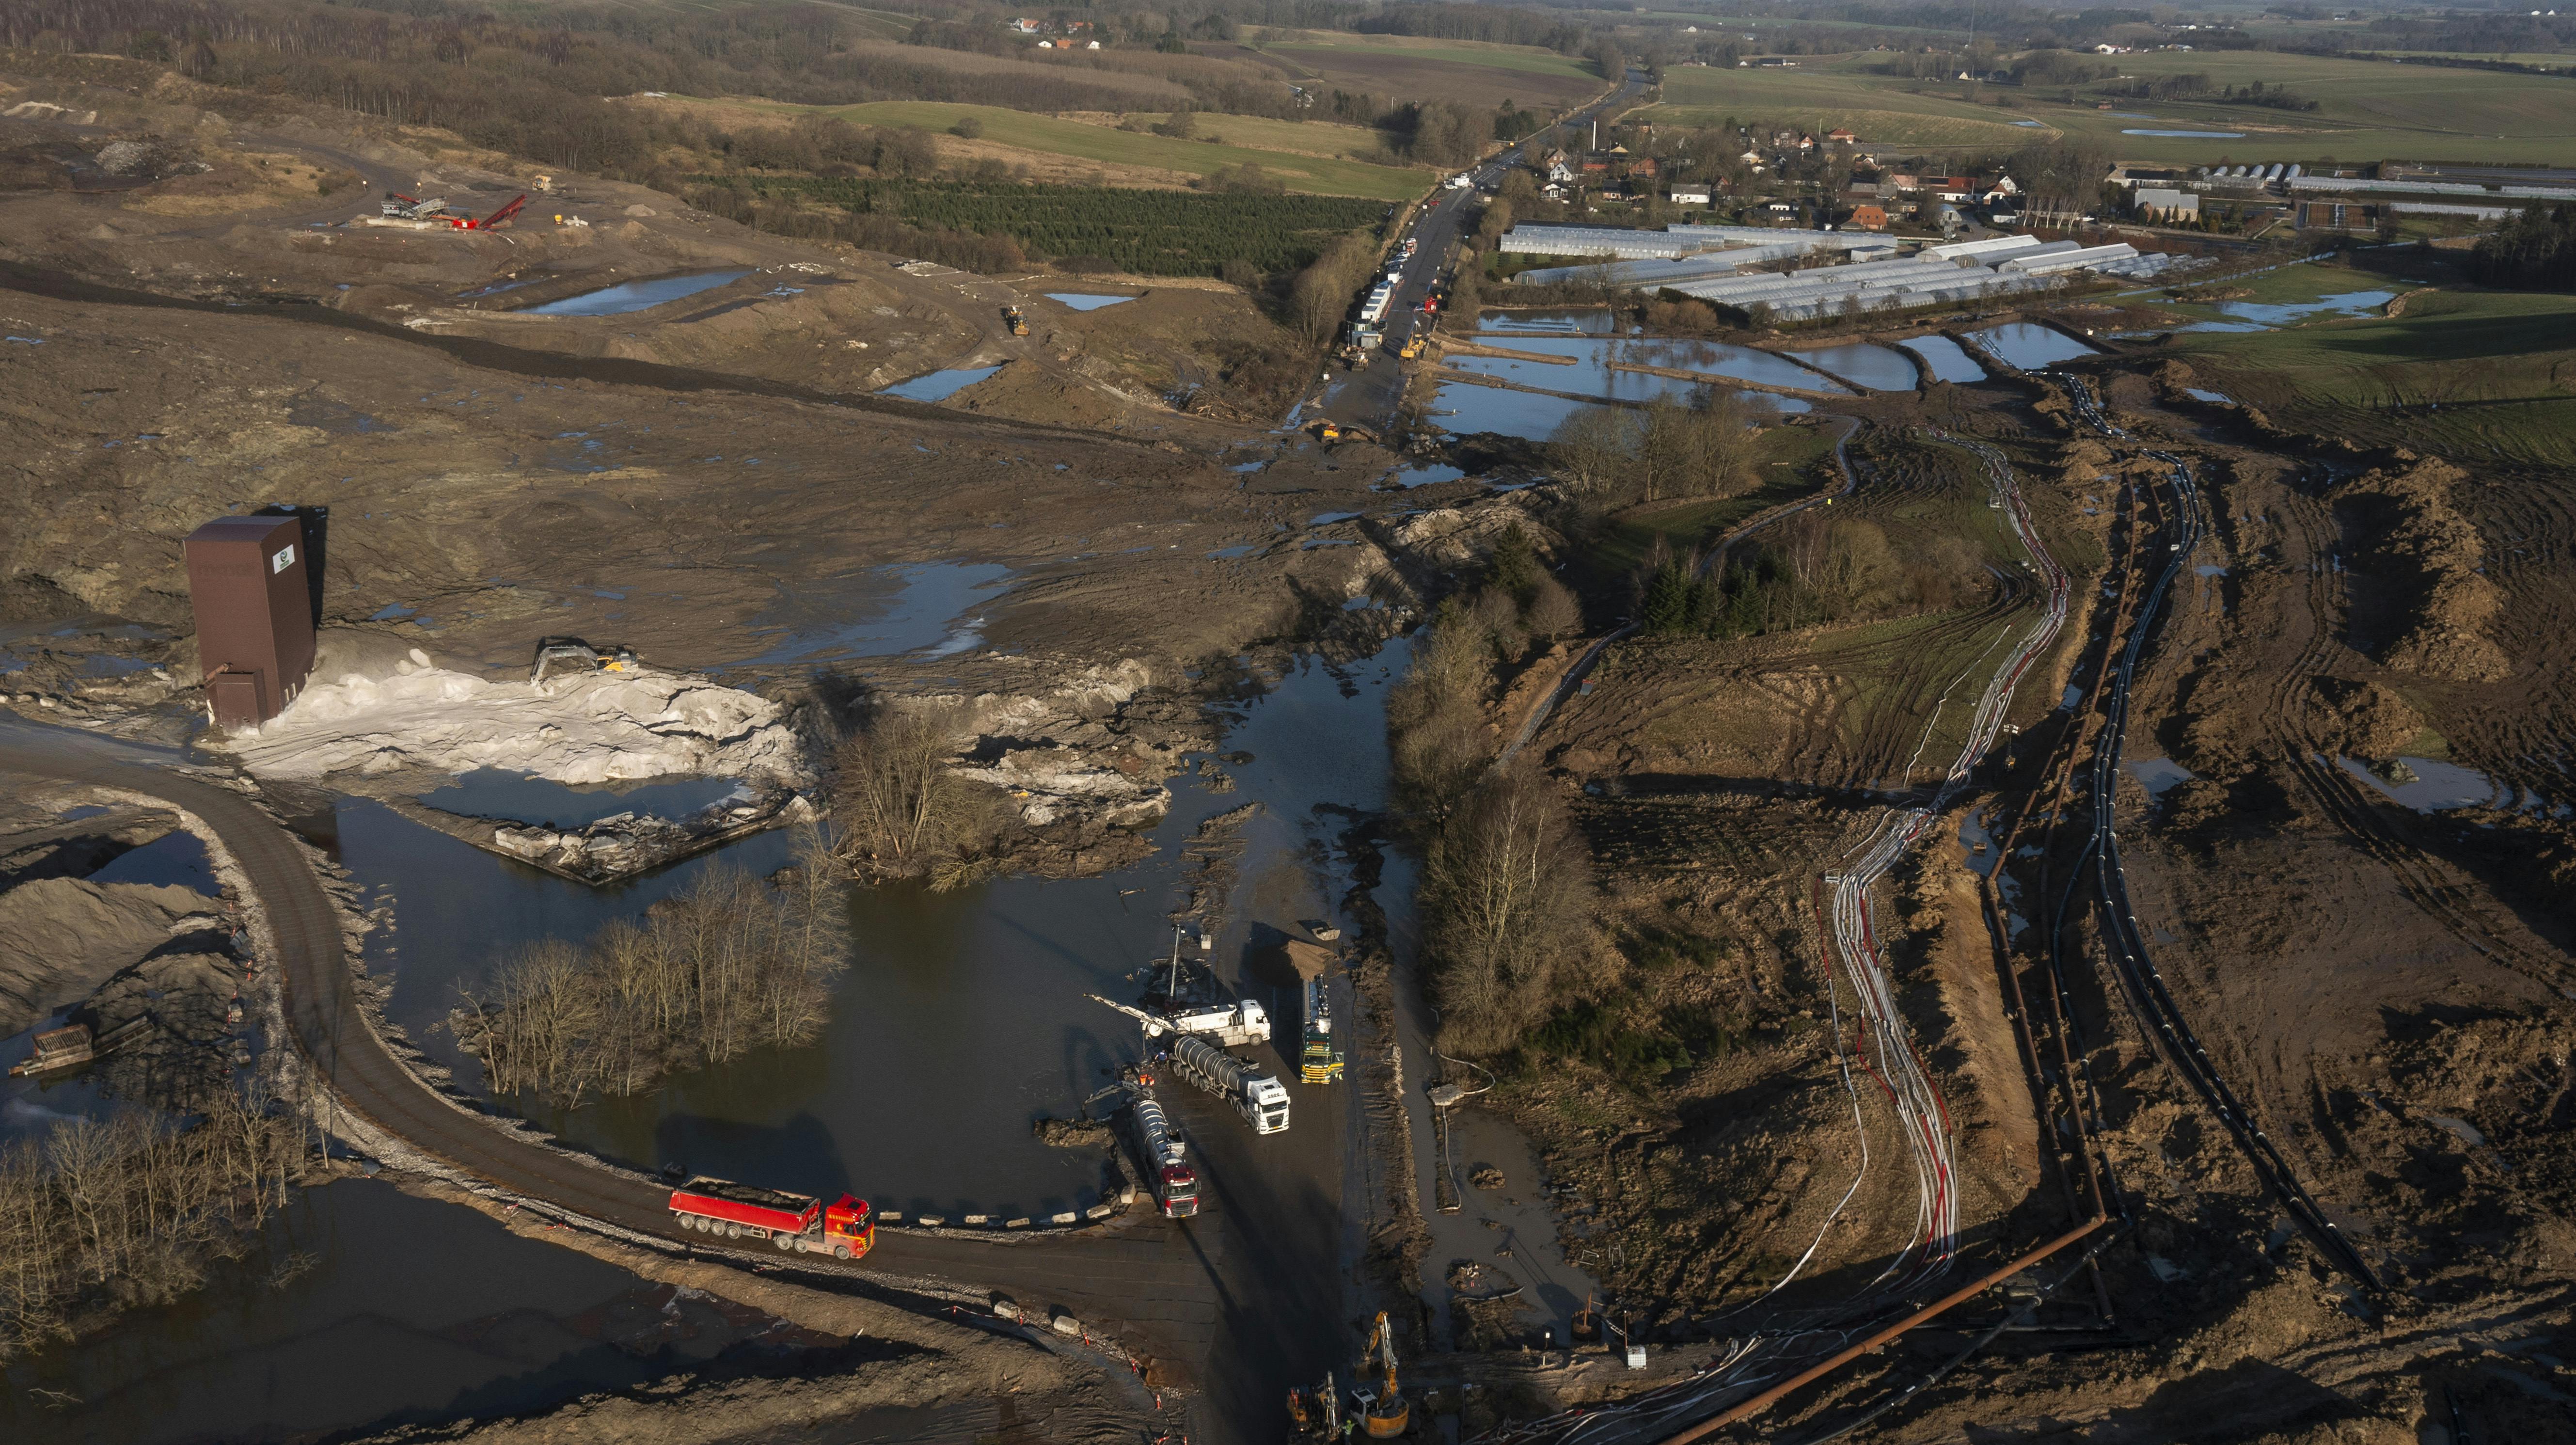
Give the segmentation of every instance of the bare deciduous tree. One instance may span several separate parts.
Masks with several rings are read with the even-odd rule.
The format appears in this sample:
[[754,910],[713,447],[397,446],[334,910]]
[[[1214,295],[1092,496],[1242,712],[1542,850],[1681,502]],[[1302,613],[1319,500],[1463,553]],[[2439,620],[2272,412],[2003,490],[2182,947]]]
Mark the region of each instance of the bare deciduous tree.
[[1426,856],[1422,885],[1425,943],[1442,1012],[1443,1039],[1465,1052],[1490,1052],[1509,1047],[1545,1017],[1550,1007],[1549,979],[1560,959],[1584,948],[1590,913],[1589,860],[1544,781],[1522,769],[1491,776],[1469,795],[1436,834]]
[[948,771],[954,756],[955,717],[946,709],[881,709],[865,725],[853,731],[836,752],[835,813],[842,825],[841,850],[843,857],[873,861],[880,872],[911,873],[927,870],[951,847],[959,809],[958,784]]
[[847,967],[846,917],[829,839],[809,824],[798,837],[798,865],[773,886],[727,866],[710,867],[688,890],[653,907],[640,922],[612,922],[584,946],[549,940],[523,950],[503,964],[487,995],[466,994],[452,1024],[461,1041],[481,1058],[495,1092],[533,1094],[570,1107],[593,1092],[630,1096],[672,1069],[733,1059],[754,1048],[810,1043],[825,1022],[830,981]]

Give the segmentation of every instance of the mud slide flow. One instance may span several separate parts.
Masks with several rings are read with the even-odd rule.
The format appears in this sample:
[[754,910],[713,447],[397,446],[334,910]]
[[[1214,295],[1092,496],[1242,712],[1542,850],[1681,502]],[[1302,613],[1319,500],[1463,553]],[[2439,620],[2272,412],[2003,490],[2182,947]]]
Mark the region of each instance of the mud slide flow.
[[[662,1245],[682,1244],[707,1253],[673,1226],[665,1190],[511,1133],[428,1090],[392,1056],[360,1015],[352,994],[339,914],[296,842],[282,827],[238,794],[164,770],[122,761],[97,740],[30,727],[0,731],[0,770],[126,790],[164,800],[203,821],[239,861],[267,923],[285,979],[289,1027],[342,1106],[407,1145],[530,1203]],[[793,1269],[855,1285],[913,1279],[1011,1292],[1027,1307],[1062,1306],[1082,1318],[1138,1321],[1165,1347],[1205,1342],[1217,1313],[1207,1262],[1176,1246],[1170,1230],[1122,1232],[1115,1228],[1083,1235],[986,1241],[883,1231],[867,1262],[844,1266],[812,1256],[798,1257]]]

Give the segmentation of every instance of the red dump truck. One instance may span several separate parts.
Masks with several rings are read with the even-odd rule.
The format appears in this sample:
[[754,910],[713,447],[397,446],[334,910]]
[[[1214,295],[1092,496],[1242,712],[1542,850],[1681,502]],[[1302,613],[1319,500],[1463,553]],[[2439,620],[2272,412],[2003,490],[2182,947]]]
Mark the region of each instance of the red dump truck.
[[864,1257],[873,1245],[873,1217],[868,1203],[846,1194],[828,1207],[816,1198],[708,1177],[696,1177],[673,1192],[669,1207],[681,1228],[733,1238],[768,1241],[781,1250],[828,1253],[844,1261]]

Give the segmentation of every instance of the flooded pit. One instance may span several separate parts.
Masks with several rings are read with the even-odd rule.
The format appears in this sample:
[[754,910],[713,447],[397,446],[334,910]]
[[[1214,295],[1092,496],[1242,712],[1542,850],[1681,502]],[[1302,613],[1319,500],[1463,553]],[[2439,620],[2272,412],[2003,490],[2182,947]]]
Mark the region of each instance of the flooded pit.
[[809,663],[833,659],[889,656],[925,651],[930,656],[946,656],[981,643],[981,618],[970,614],[996,601],[1012,570],[1002,564],[942,562],[875,568],[810,582],[781,581],[779,599],[752,620],[753,634],[775,640],[762,653],[725,666],[746,667]]
[[1136,297],[1082,293],[1046,292],[1047,297],[1078,312],[1090,312],[1137,299]]
[[418,798],[422,805],[454,814],[573,829],[619,814],[634,813],[677,820],[688,818],[737,796],[748,798],[750,793],[737,779],[716,777],[696,777],[644,783],[573,785],[506,770],[477,768]]
[[1958,343],[1945,336],[1934,335],[1907,339],[1897,344],[1921,357],[1935,381],[1957,384],[1972,384],[1987,380],[1987,373]]
[[721,286],[752,273],[747,268],[658,278],[620,284],[527,308],[518,314],[592,317],[625,314],[641,311]]
[[932,403],[943,401],[958,392],[995,375],[1002,367],[996,365],[988,367],[948,369],[929,373],[882,389],[876,394]]
[[1525,336],[1511,338],[1497,349],[1565,359],[1565,363],[1490,356],[1452,356],[1446,364],[1456,372],[1493,377],[1550,390],[1640,402],[1662,397],[1682,399],[1703,382],[1614,369],[1614,364],[1693,372],[1714,381],[1731,380],[1841,395],[1850,392],[1830,378],[1779,355],[1753,348],[1685,339],[1587,336]]
[[1903,354],[1884,346],[1861,343],[1788,353],[1804,364],[1866,390],[1891,392],[1915,390],[1917,383],[1916,365]]
[[[1191,864],[1184,848],[1204,819],[1258,802],[1239,829],[1243,886],[1276,871],[1310,875],[1350,811],[1382,808],[1386,773],[1382,698],[1407,649],[1400,641],[1367,661],[1336,669],[1309,660],[1239,712],[1225,739],[1225,791],[1196,773],[1172,780],[1173,807],[1153,831],[1155,856],[1115,876],[1086,879],[1007,878],[943,893],[912,885],[849,890],[853,966],[837,985],[823,1039],[808,1048],[755,1050],[724,1065],[673,1075],[649,1093],[562,1110],[524,1107],[539,1124],[610,1158],[651,1169],[669,1164],[826,1196],[848,1188],[887,1208],[950,1214],[1042,1215],[1096,1204],[1114,1178],[1101,1151],[1048,1147],[1031,1134],[1040,1116],[1069,1117],[1141,1048],[1134,1024],[1084,996],[1134,997],[1130,973],[1170,949],[1168,911],[1185,900]],[[787,834],[764,833],[617,888],[595,889],[537,872],[412,823],[378,804],[352,798],[337,805],[326,842],[372,901],[391,902],[395,927],[369,936],[367,965],[395,982],[386,1012],[427,1051],[479,1090],[480,1070],[444,1027],[460,986],[478,989],[509,950],[546,937],[577,940],[684,888],[719,861],[765,876],[790,860]],[[1287,988],[1258,977],[1247,960],[1289,916],[1315,916],[1343,885],[1318,885],[1292,905],[1225,908],[1214,954],[1221,972],[1265,1001],[1275,1020],[1297,1017]],[[1183,1101],[1192,1128],[1239,1128],[1229,1114],[1201,1122],[1199,1100]],[[1298,1108],[1341,1103],[1330,1090],[1298,1089]],[[1277,1042],[1253,1055],[1293,1079]]]
[[2098,354],[2095,349],[2047,326],[2026,322],[2016,322],[1969,334],[1984,348],[2008,364],[2026,371],[2040,370],[2058,363]]

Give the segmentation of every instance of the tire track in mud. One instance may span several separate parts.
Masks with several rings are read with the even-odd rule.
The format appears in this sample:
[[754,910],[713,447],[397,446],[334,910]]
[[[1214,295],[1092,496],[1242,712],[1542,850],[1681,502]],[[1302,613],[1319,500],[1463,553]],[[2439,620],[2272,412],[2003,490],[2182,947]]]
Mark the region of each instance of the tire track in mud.
[[2266,715],[2271,736],[2292,779],[2342,833],[2387,870],[2403,895],[2424,915],[2469,948],[2545,985],[2565,991],[2570,973],[2564,965],[2536,955],[2511,939],[2512,930],[2485,916],[2470,882],[2452,865],[2403,837],[2385,816],[2386,802],[2368,794],[2299,720],[2306,716],[2305,692],[2317,678],[2333,675],[2331,660],[2340,646],[2336,627],[2349,608],[2331,512],[2320,521],[2316,514],[2329,504],[2296,490],[2294,503],[2283,509],[2295,518],[2297,534],[2307,553],[2304,594],[2309,631],[2289,664],[2275,673]]

